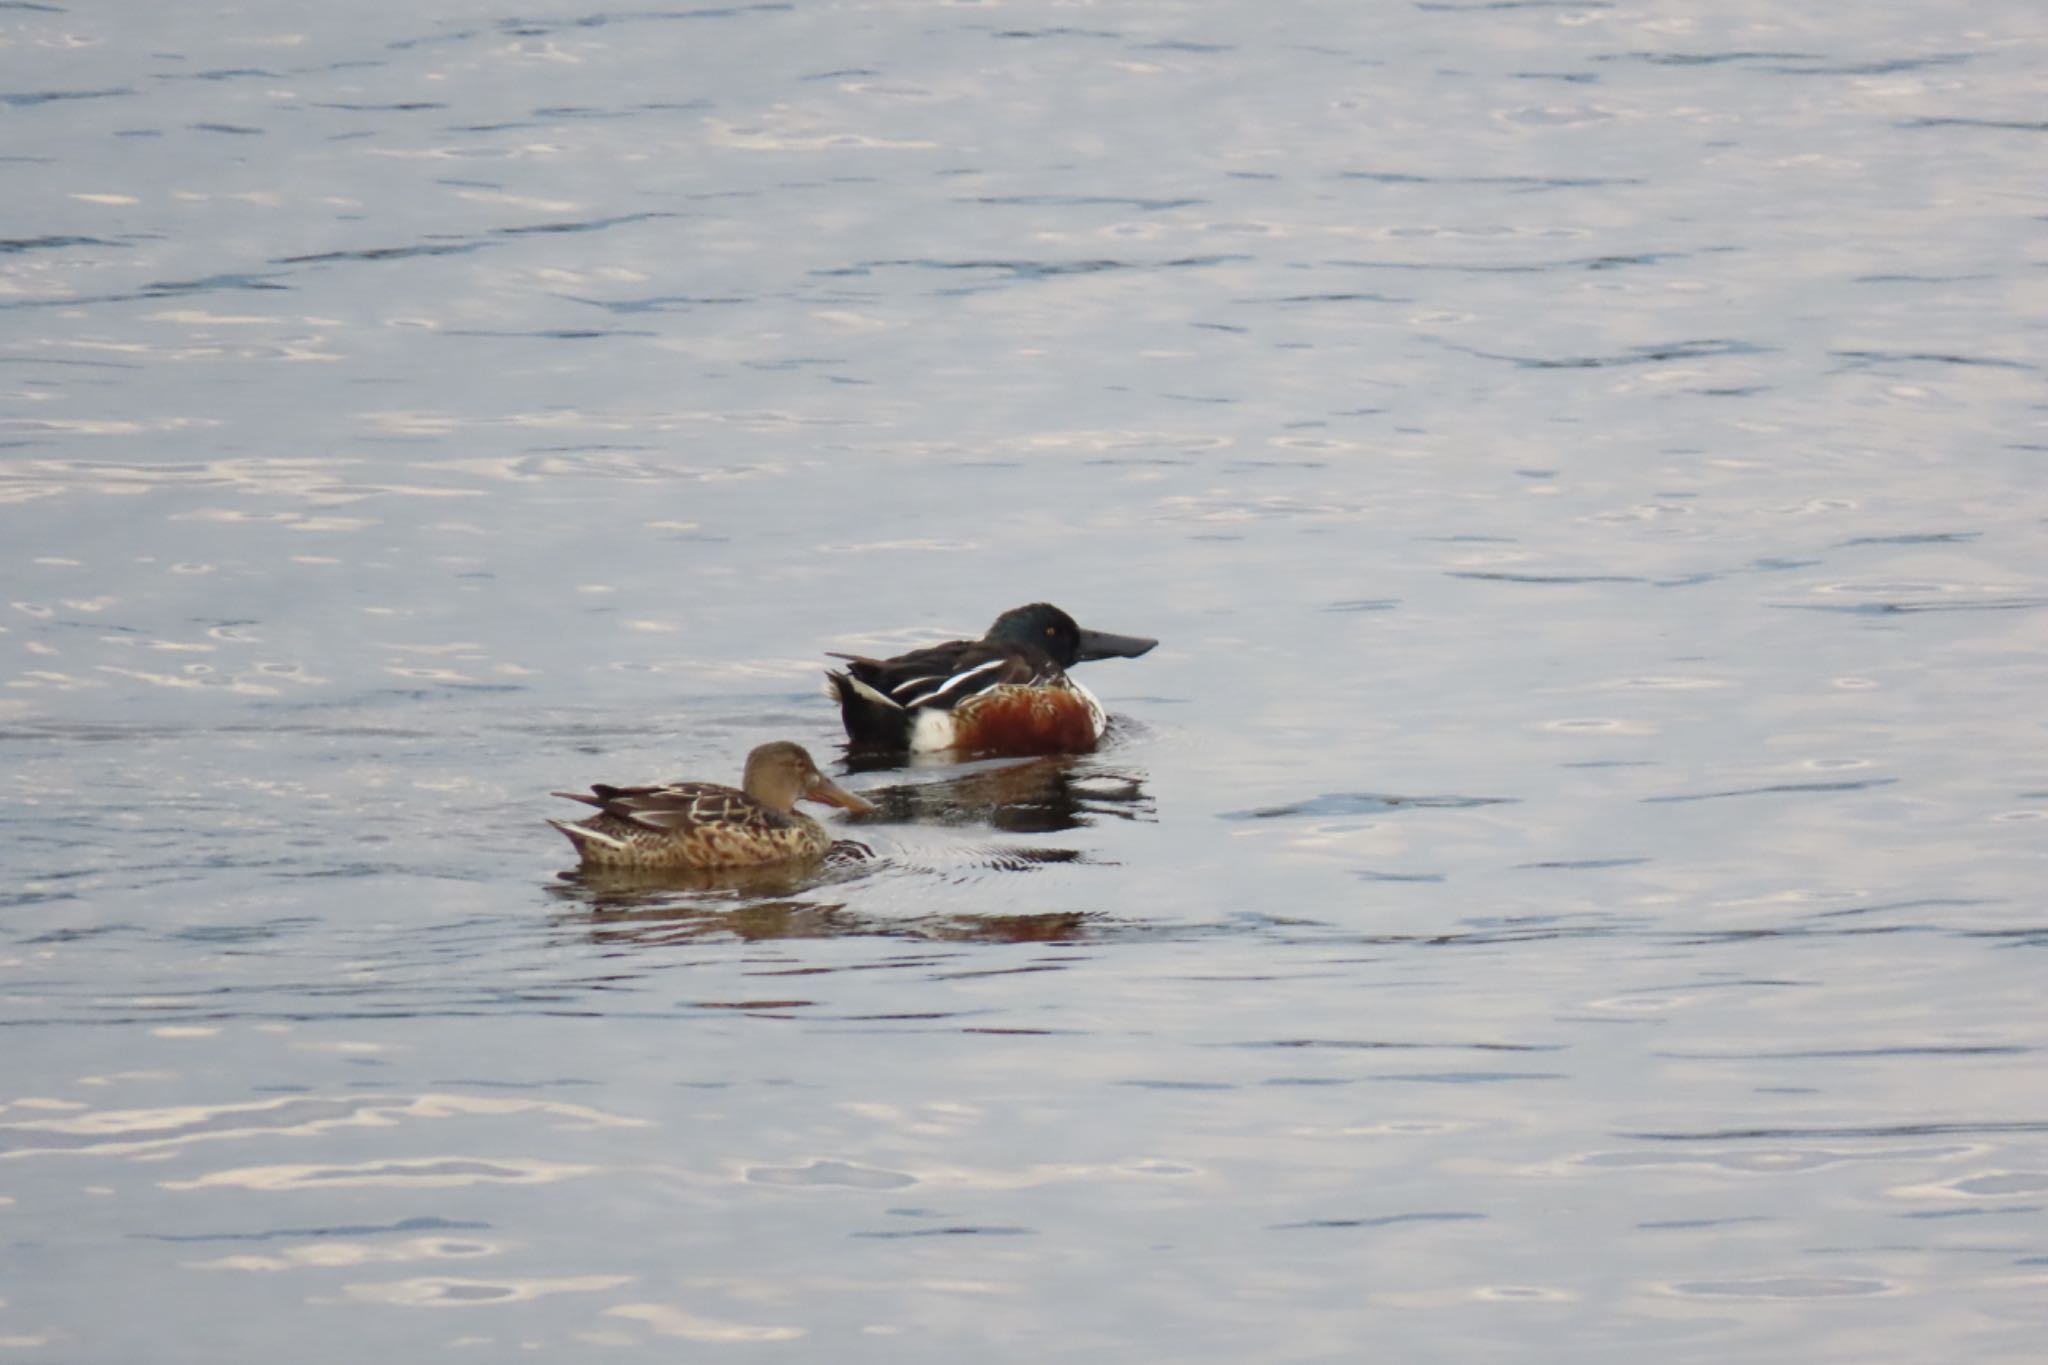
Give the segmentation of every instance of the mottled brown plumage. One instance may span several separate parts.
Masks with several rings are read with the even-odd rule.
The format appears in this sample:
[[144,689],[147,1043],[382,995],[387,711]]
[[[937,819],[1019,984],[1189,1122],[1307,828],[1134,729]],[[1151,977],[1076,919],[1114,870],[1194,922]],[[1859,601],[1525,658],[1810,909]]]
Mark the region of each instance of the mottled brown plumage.
[[818,856],[832,844],[831,836],[819,822],[793,809],[797,800],[810,800],[864,813],[873,807],[827,779],[804,749],[790,741],[762,745],[749,753],[742,790],[703,781],[629,787],[595,784],[589,794],[558,792],[552,794],[597,807],[600,813],[579,822],[548,821],[575,844],[584,867],[649,869],[747,867]]

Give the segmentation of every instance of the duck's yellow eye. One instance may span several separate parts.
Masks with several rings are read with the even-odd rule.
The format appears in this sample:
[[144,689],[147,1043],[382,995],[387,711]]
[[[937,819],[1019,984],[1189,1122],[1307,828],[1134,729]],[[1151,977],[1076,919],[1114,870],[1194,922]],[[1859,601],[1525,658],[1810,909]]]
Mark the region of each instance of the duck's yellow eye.
[[1049,626],[1044,630],[1048,637],[1055,635],[1055,628]]

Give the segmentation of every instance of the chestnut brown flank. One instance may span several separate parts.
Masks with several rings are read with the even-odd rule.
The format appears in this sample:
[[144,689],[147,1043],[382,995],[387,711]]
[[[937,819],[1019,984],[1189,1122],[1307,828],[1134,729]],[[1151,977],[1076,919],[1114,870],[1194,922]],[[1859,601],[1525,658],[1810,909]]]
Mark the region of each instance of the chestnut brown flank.
[[954,711],[962,749],[1016,755],[1035,755],[1090,752],[1096,741],[1087,704],[1079,694],[1071,690],[1040,687],[1004,687],[965,702]]

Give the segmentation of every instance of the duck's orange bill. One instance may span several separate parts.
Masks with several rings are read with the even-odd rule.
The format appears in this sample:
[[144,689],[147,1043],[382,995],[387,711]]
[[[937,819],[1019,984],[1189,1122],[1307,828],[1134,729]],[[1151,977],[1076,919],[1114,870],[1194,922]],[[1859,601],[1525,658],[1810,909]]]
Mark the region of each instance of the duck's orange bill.
[[839,787],[828,778],[820,774],[805,794],[805,799],[820,803],[834,805],[858,814],[874,813],[876,807],[862,798]]

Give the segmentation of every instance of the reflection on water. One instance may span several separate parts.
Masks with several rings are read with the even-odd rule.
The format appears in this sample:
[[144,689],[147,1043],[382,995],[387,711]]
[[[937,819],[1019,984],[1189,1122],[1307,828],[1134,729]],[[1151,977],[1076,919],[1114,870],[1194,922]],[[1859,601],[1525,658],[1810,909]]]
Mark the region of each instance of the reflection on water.
[[[971,771],[877,787],[862,787],[862,795],[879,807],[875,820],[947,826],[985,825],[1006,833],[1035,834],[1058,832],[1094,824],[1099,819],[1152,820],[1156,813],[1141,771],[1092,758],[1055,756],[1016,761],[1003,760],[970,766]],[[901,762],[848,755],[852,772],[898,769]]]
[[[2040,991],[2048,626],[2035,239],[2043,213],[2037,5],[1595,5],[714,7],[535,14],[279,0],[222,14],[174,5],[0,5],[11,224],[0,250],[0,1027],[0,1348],[25,1360],[667,1359],[709,1346],[863,1364],[979,1355],[1213,1361],[1420,1359],[2032,1361],[2041,1355],[2048,1114]],[[597,769],[633,781],[731,771],[764,738],[838,743],[819,661],[975,634],[1002,605],[1046,598],[1162,637],[1142,668],[1099,680],[1117,728],[1097,754],[1029,763],[850,765],[877,810],[820,863],[727,876],[564,879],[544,793]]]
[[729,937],[747,941],[848,937],[880,937],[957,942],[1009,943],[1062,942],[1085,936],[1094,917],[1082,912],[1011,914],[873,915],[850,909],[846,904],[803,900],[752,900],[728,907],[687,903],[652,892],[630,901],[608,900],[577,919],[556,916],[558,927],[581,927],[593,944],[668,944],[709,937]]
[[629,906],[645,898],[671,893],[695,894],[699,899],[737,904],[764,898],[793,895],[807,889],[836,884],[864,874],[874,851],[866,845],[850,840],[836,840],[822,857],[762,865],[713,868],[671,868],[659,869],[584,867],[556,874],[560,885],[549,888],[553,895],[585,901],[597,910]]

